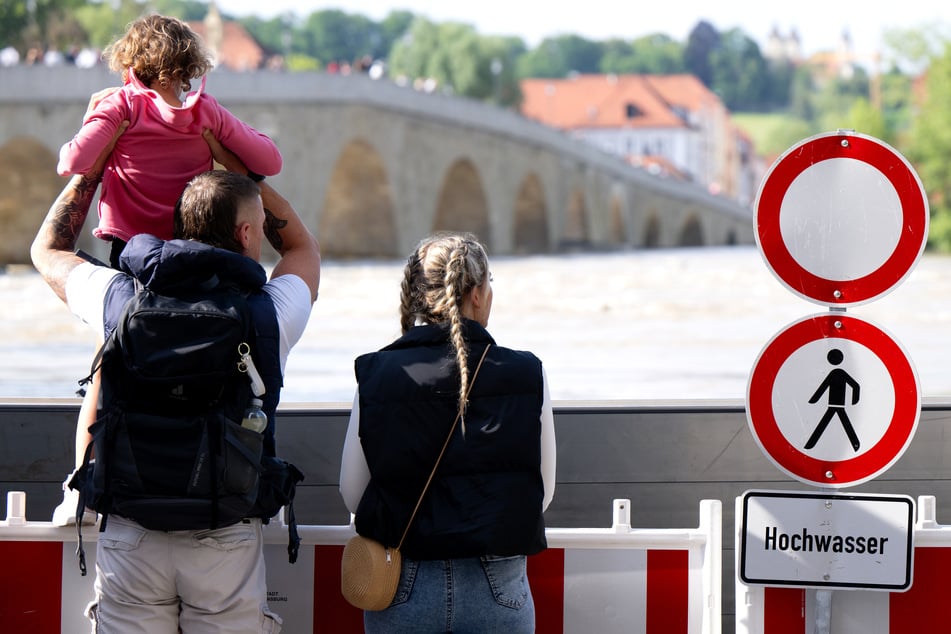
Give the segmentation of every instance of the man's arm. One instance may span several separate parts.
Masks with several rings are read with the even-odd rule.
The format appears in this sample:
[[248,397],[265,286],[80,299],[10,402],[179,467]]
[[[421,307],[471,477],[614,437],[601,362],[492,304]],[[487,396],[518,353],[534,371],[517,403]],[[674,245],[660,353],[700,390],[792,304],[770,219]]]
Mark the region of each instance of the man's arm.
[[31,246],[31,256],[34,266],[61,300],[66,302],[65,285],[70,272],[85,260],[75,254],[75,247],[101,179],[103,167],[118,138],[129,125],[125,120],[92,167],[85,175],[74,175],[52,205]]
[[[316,300],[319,288],[321,259],[318,241],[306,227],[290,203],[265,181],[259,182],[265,214],[265,235],[272,247],[280,254],[281,258],[272,271],[272,278],[290,274],[297,275],[307,284],[311,292],[312,301]],[[227,170],[247,174],[248,170],[238,157],[222,145],[207,128],[203,135],[211,150],[215,160]]]
[[85,221],[101,177],[101,171],[95,173],[91,171],[86,174],[73,176],[51,207],[31,246],[31,256],[34,266],[61,300],[66,302],[65,285],[70,272],[85,260],[75,254],[75,246]]
[[265,234],[272,247],[280,254],[281,258],[272,271],[272,277],[293,274],[303,279],[310,289],[312,301],[316,300],[319,288],[321,259],[318,241],[305,226],[299,216],[287,200],[282,197],[273,187],[263,181],[259,183],[266,217],[265,224]]

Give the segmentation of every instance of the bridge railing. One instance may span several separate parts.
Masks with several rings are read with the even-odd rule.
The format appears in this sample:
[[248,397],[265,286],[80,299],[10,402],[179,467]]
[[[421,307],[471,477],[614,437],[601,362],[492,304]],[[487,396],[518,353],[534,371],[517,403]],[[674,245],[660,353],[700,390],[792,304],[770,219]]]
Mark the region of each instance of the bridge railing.
[[[722,508],[719,500],[701,500],[698,528],[672,529],[631,528],[629,499],[613,501],[613,525],[608,528],[549,528],[546,532],[549,549],[528,559],[528,572],[536,609],[537,633],[546,634],[577,632],[665,634],[718,634],[721,630]],[[26,521],[26,494],[12,491],[7,498],[7,519],[0,522],[0,560],[5,562],[4,574],[0,576],[0,619],[6,631],[73,634],[88,632],[89,625],[82,612],[93,596],[96,526],[83,526],[89,574],[81,577],[75,553],[78,534],[75,527],[55,527],[49,522]],[[287,532],[281,515],[264,528],[269,605],[283,618],[285,632],[363,632],[362,613],[345,602],[340,592],[340,561],[344,544],[354,533],[352,525],[299,525],[302,544],[297,563],[289,565],[286,552]]]

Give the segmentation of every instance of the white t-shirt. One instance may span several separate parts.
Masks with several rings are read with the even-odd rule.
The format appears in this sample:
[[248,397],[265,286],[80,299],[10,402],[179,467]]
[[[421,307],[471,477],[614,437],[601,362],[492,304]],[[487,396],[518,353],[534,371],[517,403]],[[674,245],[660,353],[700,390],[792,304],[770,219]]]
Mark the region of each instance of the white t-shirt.
[[[279,329],[281,370],[283,374],[289,350],[300,340],[308,321],[313,304],[309,287],[299,276],[288,274],[271,279],[262,288],[271,297],[276,311]],[[101,340],[104,332],[103,307],[106,291],[114,277],[123,273],[111,268],[83,262],[70,272],[65,288],[67,303],[71,311],[84,322],[92,326]]]

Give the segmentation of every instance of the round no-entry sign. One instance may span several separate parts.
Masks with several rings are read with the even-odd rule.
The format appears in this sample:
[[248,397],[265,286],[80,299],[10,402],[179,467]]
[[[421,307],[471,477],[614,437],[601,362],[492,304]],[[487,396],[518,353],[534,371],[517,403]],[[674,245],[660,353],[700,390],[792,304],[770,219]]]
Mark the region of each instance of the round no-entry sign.
[[929,208],[925,192],[915,171],[901,155],[878,139],[848,131],[842,131],[810,137],[786,151],[770,168],[759,191],[754,205],[757,245],[769,268],[794,293],[819,304],[846,306],[864,303],[886,294],[909,274],[924,250],[929,224]]
[[789,325],[772,339],[761,352],[752,370],[747,391],[747,416],[754,438],[762,450],[778,468],[804,483],[833,488],[856,485],[871,479],[886,470],[900,457],[912,440],[919,418],[921,400],[917,374],[907,354],[895,340],[870,322],[838,311],[804,318]]

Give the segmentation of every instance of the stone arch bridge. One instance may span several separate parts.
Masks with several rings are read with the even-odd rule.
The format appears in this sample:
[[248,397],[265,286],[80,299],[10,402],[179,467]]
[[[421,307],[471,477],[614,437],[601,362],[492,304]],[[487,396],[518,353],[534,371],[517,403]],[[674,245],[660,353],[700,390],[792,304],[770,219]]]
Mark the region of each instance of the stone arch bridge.
[[[753,243],[752,211],[694,185],[652,176],[565,134],[508,111],[463,99],[425,93],[357,75],[213,72],[206,89],[237,116],[272,137],[285,155],[284,171],[272,179],[320,238],[323,254],[333,257],[400,257],[411,251],[419,239],[433,230],[472,230],[497,254],[537,253],[571,249],[629,248],[745,244]],[[64,180],[54,174],[58,149],[79,127],[90,94],[118,82],[106,69],[20,67],[0,69],[0,221],[22,223],[21,254],[0,251],[0,262],[28,261],[29,242]],[[100,254],[102,249],[86,233],[84,247]]]

